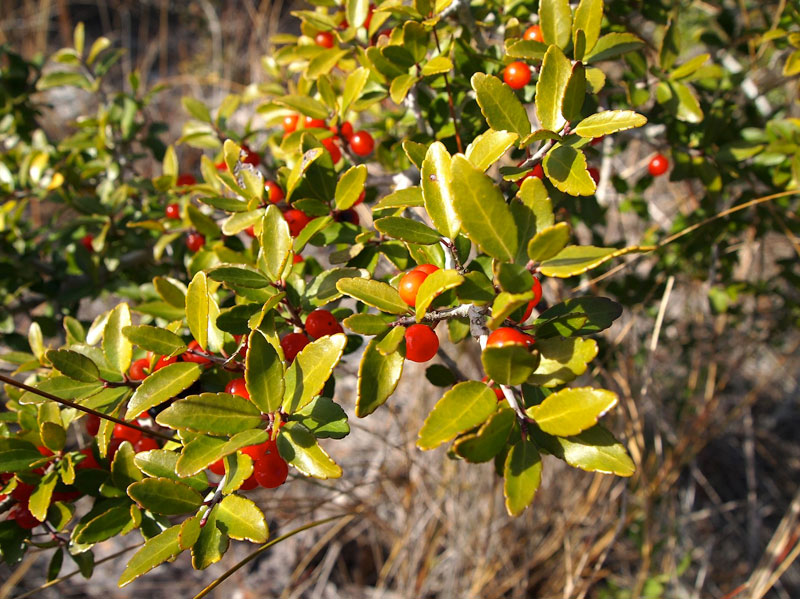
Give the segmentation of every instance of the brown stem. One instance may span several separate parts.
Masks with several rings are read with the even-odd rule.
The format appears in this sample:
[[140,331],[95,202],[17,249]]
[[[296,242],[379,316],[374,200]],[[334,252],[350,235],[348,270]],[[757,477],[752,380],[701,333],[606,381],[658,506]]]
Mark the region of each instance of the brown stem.
[[4,375],[0,374],[0,381],[13,386],[35,394],[58,403],[115,423],[137,430],[149,436],[171,441],[172,437],[148,429],[133,423],[105,414],[99,412],[76,403],[69,400],[63,399],[47,392],[35,388]]

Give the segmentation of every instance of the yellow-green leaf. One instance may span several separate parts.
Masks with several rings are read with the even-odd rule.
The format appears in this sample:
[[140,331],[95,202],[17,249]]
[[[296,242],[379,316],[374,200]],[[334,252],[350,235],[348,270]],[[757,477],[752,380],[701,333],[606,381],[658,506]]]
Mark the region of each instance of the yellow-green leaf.
[[481,134],[470,143],[466,150],[466,158],[477,168],[483,171],[487,169],[503,156],[518,138],[518,134],[507,131],[497,131],[491,129]]
[[597,342],[592,339],[585,339],[577,337],[569,338],[538,339],[535,343],[540,355],[540,362],[533,374],[527,379],[530,384],[548,387],[554,387],[572,381],[586,371],[588,363],[597,356],[598,349]]
[[460,229],[460,220],[454,207],[453,176],[451,170],[451,157],[441,142],[433,142],[428,149],[421,167],[421,187],[425,208],[436,228],[446,237],[452,239],[457,236]]
[[217,520],[225,525],[227,534],[232,538],[239,540],[248,540],[254,543],[265,543],[269,535],[266,519],[263,513],[253,501],[247,498],[236,495],[229,495],[221,501],[217,514]]
[[570,436],[575,435],[597,424],[598,419],[619,402],[616,394],[607,390],[584,387],[577,388],[564,389],[545,398],[543,402],[528,409],[527,412],[544,432],[558,436]]
[[641,127],[647,123],[647,118],[642,115],[630,110],[609,110],[594,114],[584,119],[575,127],[574,132],[582,137],[589,138],[594,138],[637,127]]
[[136,417],[144,411],[157,406],[182,392],[194,383],[200,376],[202,369],[197,363],[176,362],[158,370],[146,378],[137,388],[129,402],[125,419],[130,420]]
[[283,410],[287,413],[291,414],[304,407],[321,391],[340,359],[348,339],[344,334],[338,333],[333,335],[323,337],[305,346],[297,355],[286,373],[286,382],[283,401]]
[[369,343],[365,349],[360,363],[357,382],[356,416],[362,418],[372,413],[390,397],[396,388],[403,371],[404,357],[400,352],[395,352],[385,356],[376,348],[381,339],[375,338]]
[[529,258],[534,261],[542,261],[547,260],[557,255],[566,245],[569,240],[570,234],[570,226],[566,223],[558,223],[558,224],[538,231],[528,244],[527,250]]
[[551,131],[559,131],[565,123],[561,110],[564,94],[572,72],[572,65],[558,46],[551,45],[546,52],[537,84],[535,97],[536,113],[543,129]]
[[596,191],[596,185],[588,171],[586,158],[583,152],[570,146],[558,144],[546,154],[543,164],[545,173],[556,188],[563,192],[573,196],[590,196]]
[[498,403],[494,392],[484,383],[477,381],[467,381],[458,384],[444,394],[431,411],[420,431],[417,446],[423,449],[432,449],[454,438],[458,435],[484,423],[498,408]]
[[522,513],[533,500],[541,481],[541,458],[535,445],[529,439],[524,439],[513,446],[506,457],[504,468],[504,490],[505,502],[508,513],[512,516],[516,516]]
[[385,283],[371,279],[355,278],[345,278],[336,282],[337,289],[342,293],[382,311],[394,314],[406,314],[410,308],[400,297],[396,289]]
[[281,430],[277,440],[279,452],[284,459],[302,473],[308,476],[321,479],[339,478],[342,474],[342,470],[319,445],[314,436],[302,424],[295,422],[288,422]]
[[118,587],[123,587],[142,575],[163,563],[171,560],[181,553],[182,549],[179,543],[179,537],[181,530],[181,525],[175,525],[147,540],[143,546],[138,550],[128,562],[118,582]]
[[471,84],[476,93],[476,99],[487,122],[491,128],[497,131],[505,130],[516,133],[521,139],[527,136],[531,130],[530,122],[526,110],[513,91],[496,77],[477,72],[471,79]]
[[417,322],[421,321],[432,301],[438,296],[445,291],[457,287],[465,278],[454,270],[438,270],[428,275],[418,289],[415,308]]
[[592,246],[567,246],[554,257],[543,262],[540,267],[540,271],[546,276],[563,278],[567,278],[587,271],[598,266],[603,263],[612,259],[629,253],[648,252],[653,250],[653,246],[632,246],[620,249],[612,248],[603,248]]

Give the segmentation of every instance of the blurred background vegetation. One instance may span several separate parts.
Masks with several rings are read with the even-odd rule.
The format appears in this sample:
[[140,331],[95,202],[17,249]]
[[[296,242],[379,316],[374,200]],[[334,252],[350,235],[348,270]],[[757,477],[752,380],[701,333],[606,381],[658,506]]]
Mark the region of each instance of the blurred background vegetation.
[[[326,505],[359,511],[330,529],[298,536],[238,572],[215,596],[360,598],[463,597],[498,598],[765,597],[787,599],[800,596],[800,570],[795,561],[800,533],[800,448],[798,294],[799,218],[786,204],[767,204],[719,220],[607,278],[580,284],[623,301],[626,313],[605,336],[602,358],[587,377],[620,394],[622,409],[609,426],[625,439],[639,470],[631,480],[574,472],[561,464],[551,463],[534,507],[513,521],[503,511],[501,485],[489,465],[477,468],[448,460],[443,452],[422,456],[414,447],[415,435],[438,392],[425,382],[422,370],[407,373],[386,417],[353,423],[353,436],[336,457],[346,476],[330,486],[309,480],[258,497],[278,535]],[[147,110],[153,120],[168,124],[160,138],[170,144],[179,137],[186,117],[179,98],[190,95],[215,108],[230,92],[256,99],[266,78],[262,60],[275,50],[270,39],[278,33],[299,33],[292,2],[261,0],[132,1],[114,0],[1,0],[0,42],[34,62],[71,42],[75,23],[85,22],[87,41],[103,35],[125,51],[116,83],[121,87],[138,70],[144,87],[166,85]],[[680,2],[691,33],[682,45],[713,52],[713,60],[731,70],[731,60],[741,68],[740,87],[718,94],[704,90],[707,111],[716,99],[740,106],[740,115],[714,112],[711,126],[738,132],[741,124],[798,118],[798,78],[782,76],[784,53],[758,44],[754,31],[772,28],[777,18],[797,27],[798,2],[739,2]],[[611,182],[583,206],[565,206],[585,222],[576,232],[584,240],[636,243],[654,231],[675,232],[731,206],[731,195],[709,193],[698,183],[647,179],[645,165],[655,150],[668,150],[682,132],[656,130],[616,148],[605,146],[601,166]],[[101,566],[114,572],[85,581],[78,576],[39,595],[45,597],[186,596],[221,574],[250,551],[242,545],[206,571],[193,571],[183,557],[119,591],[114,585],[125,562],[117,559]],[[91,113],[91,97],[70,88],[45,93],[39,123],[53,141],[68,136],[78,115]],[[0,567],[0,599],[38,587],[45,580],[45,564],[34,552],[17,568]],[[614,1],[606,14],[622,21],[650,12],[664,14],[678,2]],[[755,169],[750,180],[724,180],[751,197],[771,192],[770,174],[788,166],[781,162]],[[200,151],[181,148],[181,170],[198,171]],[[127,545],[125,538],[110,540],[102,550],[110,557]],[[550,282],[545,295],[553,300],[571,291]],[[156,176],[157,162],[135,164],[142,176]],[[13,329],[26,331],[26,314],[17,313]],[[466,374],[481,376],[476,353]],[[98,307],[83,303],[86,318]],[[748,84],[764,93],[747,94]],[[347,386],[338,389],[346,405]]]

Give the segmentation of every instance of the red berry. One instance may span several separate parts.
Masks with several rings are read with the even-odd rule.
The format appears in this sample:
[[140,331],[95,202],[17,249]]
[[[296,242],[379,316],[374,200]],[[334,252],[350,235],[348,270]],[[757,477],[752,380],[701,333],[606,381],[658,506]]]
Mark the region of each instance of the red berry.
[[374,149],[374,139],[368,132],[361,130],[353,134],[349,140],[351,150],[357,155],[361,157],[365,157],[372,153]]
[[276,182],[271,180],[265,182],[265,190],[267,193],[268,200],[272,203],[275,204],[279,203],[284,197],[284,192]]
[[244,230],[247,235],[252,238],[255,238],[256,236],[255,230],[253,225],[251,225]]
[[302,333],[290,333],[283,338],[280,343],[285,357],[288,362],[292,362],[296,356],[304,347],[310,343],[309,339]]
[[375,4],[370,3],[369,5],[369,9],[368,14],[363,24],[363,27],[368,30],[370,26],[372,17],[374,12],[375,7],[376,8]]
[[346,222],[351,223],[357,226],[361,223],[357,213],[353,209],[348,209],[336,213],[335,218],[336,222]]
[[192,352],[197,351],[205,353],[202,349],[197,341],[193,340],[188,345],[188,351],[182,354],[181,359],[185,362],[192,362],[203,365],[207,365],[213,362],[209,359]]
[[429,275],[438,270],[440,270],[438,266],[431,264],[422,264],[415,267],[412,271],[418,271],[423,272]]
[[412,270],[404,275],[399,282],[398,289],[399,294],[402,300],[410,306],[415,306],[417,294],[420,286],[427,277],[428,273],[418,270]]
[[186,245],[189,250],[193,252],[197,252],[204,246],[205,242],[205,237],[199,233],[194,232],[187,235],[186,240]]
[[544,41],[540,25],[532,25],[524,32],[523,39],[529,41],[535,41],[544,43]]
[[303,258],[301,255],[297,254],[296,253],[293,257],[293,264],[303,263]]
[[499,402],[505,398],[503,391],[492,381],[487,376],[483,376],[482,382],[486,383],[494,392]]
[[27,504],[30,497],[35,489],[35,486],[25,483],[19,480],[14,490],[9,494],[21,504]]
[[94,250],[92,243],[94,238],[91,234],[87,234],[80,239],[80,242],[83,246],[88,252],[93,252]]
[[352,124],[346,121],[341,124],[340,130],[340,134],[342,138],[349,142],[352,137],[354,132]]
[[439,347],[439,341],[435,332],[429,326],[422,324],[414,324],[407,328],[405,333],[406,349],[406,358],[415,362],[426,362],[432,358],[436,353]]
[[87,434],[91,436],[97,435],[99,428],[101,418],[93,414],[89,414],[85,422],[85,426]]
[[91,448],[89,447],[83,449],[78,452],[86,457],[84,459],[75,465],[75,469],[101,469],[100,465],[97,461]]
[[225,474],[224,458],[221,458],[207,467],[213,473],[220,476]]
[[316,339],[325,336],[343,332],[341,325],[329,311],[322,309],[316,309],[307,316],[305,324],[305,329],[308,335]]
[[153,368],[153,372],[157,371],[173,363],[177,362],[177,356],[173,357],[164,356],[160,356],[156,362]]
[[261,459],[276,445],[272,440],[268,440],[262,443],[244,447],[240,450],[243,454],[247,455],[254,461]]
[[299,114],[292,114],[284,117],[282,123],[285,133],[289,134],[295,131],[297,127],[299,118]]
[[9,512],[8,517],[9,520],[14,520],[21,528],[30,530],[42,523],[33,516],[26,505],[17,505]]
[[291,237],[297,237],[305,226],[311,221],[310,217],[301,211],[296,209],[289,209],[283,215],[289,226]]
[[517,182],[520,187],[525,180],[530,177],[535,177],[543,180],[545,175],[541,163],[534,165],[532,170],[527,173]]
[[120,424],[116,424],[113,431],[113,437],[121,441],[126,440],[134,444],[142,437],[142,432],[136,429]]
[[181,218],[180,209],[180,205],[176,203],[172,203],[167,206],[165,210],[165,214],[167,218],[174,220],[180,220]]
[[107,453],[107,459],[109,464],[113,463],[114,457],[120,446],[124,440],[119,438],[112,438],[108,444]]
[[307,116],[304,119],[304,126],[306,129],[313,128],[325,128],[325,121],[322,119],[317,119]]
[[181,174],[177,177],[176,184],[178,186],[184,186],[195,185],[197,182],[195,177],[191,174]]
[[648,167],[650,174],[655,177],[662,175],[667,172],[669,165],[669,160],[663,155],[659,153],[654,156],[650,161]]
[[252,475],[243,482],[239,488],[241,490],[251,490],[258,486],[258,482],[256,480],[254,475]]
[[315,43],[319,46],[330,49],[334,47],[334,37],[332,33],[328,31],[316,33],[315,39]]
[[134,444],[134,449],[136,453],[153,450],[159,449],[161,447],[156,440],[150,437],[143,437]]
[[354,202],[353,206],[356,206],[362,203],[365,199],[366,195],[366,191],[365,190],[360,193],[360,194],[356,201]]
[[341,151],[338,146],[336,137],[331,137],[320,140],[325,149],[330,153],[333,164],[337,164],[341,158]]
[[141,358],[132,363],[129,369],[128,376],[130,380],[137,381],[144,380],[147,376],[147,371],[150,367],[150,361],[146,358]]
[[281,485],[286,481],[288,474],[288,465],[278,453],[276,447],[262,457],[254,462],[254,471],[253,475],[258,483],[265,488],[276,488]]
[[525,322],[530,316],[533,310],[538,303],[541,299],[542,295],[542,287],[540,281],[534,276],[534,282],[532,286],[532,290],[534,294],[534,298],[529,302],[524,313],[522,317],[519,321],[521,323]]
[[527,347],[531,346],[535,341],[532,337],[516,329],[508,327],[501,327],[492,332],[488,337],[486,347],[502,347],[508,345],[523,345]]
[[597,168],[593,167],[589,167],[591,168],[588,168],[588,172],[594,181],[596,185],[599,184],[600,178],[600,172]]
[[224,172],[229,170],[226,162],[224,160],[220,162],[215,164],[216,170]]
[[247,390],[245,381],[244,377],[231,380],[225,387],[225,392],[230,394],[239,396],[249,400],[250,396]]
[[605,138],[605,136],[599,136],[601,137],[593,138],[591,142],[590,142],[592,146],[595,146],[601,143]]
[[507,65],[504,70],[503,77],[506,84],[513,89],[518,90],[523,88],[527,85],[531,78],[531,71],[529,66],[525,63],[521,61],[516,61]]
[[260,154],[252,150],[246,145],[242,143],[242,149],[245,153],[245,156],[242,160],[243,163],[252,165],[253,166],[259,166],[261,159]]

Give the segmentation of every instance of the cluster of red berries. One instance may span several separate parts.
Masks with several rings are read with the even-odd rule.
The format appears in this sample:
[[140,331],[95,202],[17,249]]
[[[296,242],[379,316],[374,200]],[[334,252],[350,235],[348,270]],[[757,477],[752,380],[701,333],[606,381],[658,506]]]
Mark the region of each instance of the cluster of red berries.
[[[260,485],[265,488],[276,488],[284,483],[288,476],[288,464],[279,454],[276,441],[270,439],[263,443],[246,447],[241,449],[242,453],[249,456],[253,461],[253,474],[241,484],[240,490],[250,490]],[[225,472],[224,459],[220,459],[210,465],[209,470],[215,474],[222,476]]]
[[[435,355],[439,347],[439,341],[435,332],[428,326],[424,324],[415,324],[408,327],[405,332],[406,352],[406,359],[417,362],[427,362]],[[432,264],[421,264],[402,276],[398,285],[398,291],[402,300],[410,306],[415,306],[418,292],[421,285],[428,276],[440,268]]]
[[[344,139],[353,153],[360,157],[366,157],[373,152],[375,144],[374,139],[370,133],[364,130],[354,131],[352,124],[346,121],[339,126],[334,125],[328,126],[324,120],[305,115],[303,123],[305,129],[328,129],[333,135],[322,139],[321,143],[330,154],[334,164],[338,163],[341,158],[341,151],[339,147],[340,140]],[[286,135],[296,131],[300,121],[300,114],[291,114],[283,118],[283,128]]]

